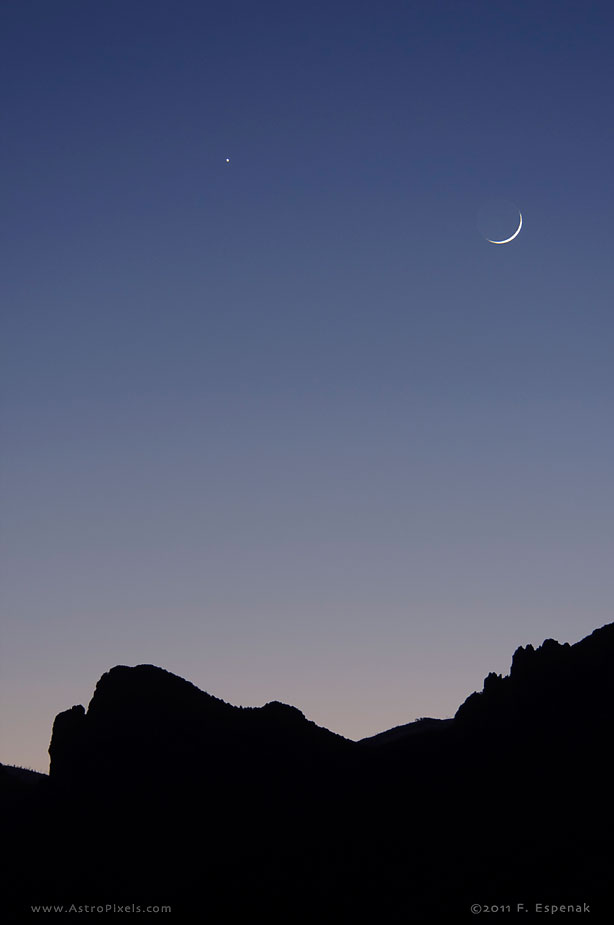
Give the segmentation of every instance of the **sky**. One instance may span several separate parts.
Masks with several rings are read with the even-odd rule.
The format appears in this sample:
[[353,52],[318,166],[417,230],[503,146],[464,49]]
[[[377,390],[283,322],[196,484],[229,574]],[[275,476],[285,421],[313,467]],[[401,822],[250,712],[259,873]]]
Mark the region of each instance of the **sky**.
[[[52,722],[57,712],[90,700],[100,674],[117,664],[154,663],[235,704],[292,703],[318,724],[355,740],[422,716],[450,717],[490,670],[506,674],[516,646],[552,638],[573,643],[613,619],[614,502],[612,247],[614,135],[611,3],[586,0],[419,0],[278,2],[235,0],[7,0],[0,9],[2,243],[0,381],[2,761],[46,771]],[[486,241],[512,236],[521,211],[524,225],[516,240],[500,247]]]

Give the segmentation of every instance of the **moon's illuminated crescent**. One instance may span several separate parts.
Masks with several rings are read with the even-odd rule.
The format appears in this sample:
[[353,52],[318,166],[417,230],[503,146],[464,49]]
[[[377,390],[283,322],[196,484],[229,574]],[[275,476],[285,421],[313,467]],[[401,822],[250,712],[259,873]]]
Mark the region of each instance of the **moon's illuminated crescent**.
[[499,245],[509,243],[517,237],[521,230],[523,221],[522,219],[522,215],[519,211],[519,217],[520,221],[517,229],[512,236],[506,239],[502,240],[493,240],[487,239],[488,243],[496,244]]

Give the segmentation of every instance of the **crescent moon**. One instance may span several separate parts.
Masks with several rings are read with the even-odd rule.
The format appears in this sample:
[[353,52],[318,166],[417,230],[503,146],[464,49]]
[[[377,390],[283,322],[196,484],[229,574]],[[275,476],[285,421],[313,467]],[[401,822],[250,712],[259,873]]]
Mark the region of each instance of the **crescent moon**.
[[518,227],[514,234],[508,238],[503,240],[493,240],[487,239],[488,243],[496,244],[499,245],[509,243],[517,237],[521,230],[523,222],[522,215],[519,211],[519,219],[520,219]]

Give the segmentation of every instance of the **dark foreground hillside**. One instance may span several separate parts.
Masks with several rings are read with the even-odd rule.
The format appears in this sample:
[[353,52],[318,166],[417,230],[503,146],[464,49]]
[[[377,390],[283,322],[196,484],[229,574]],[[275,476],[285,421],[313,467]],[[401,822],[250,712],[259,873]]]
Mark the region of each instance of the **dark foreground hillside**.
[[[141,907],[171,905],[174,914],[187,913],[190,921],[263,923],[276,921],[325,923],[519,920],[613,921],[612,711],[614,704],[614,623],[572,646],[548,640],[539,648],[518,648],[508,677],[488,675],[482,693],[470,695],[452,721],[421,720],[355,743],[310,723],[297,708],[274,702],[260,708],[236,708],[203,692],[186,681],[154,666],[116,667],[101,677],[87,711],[79,705],[57,716],[52,730],[50,778],[0,766],[0,797],[5,826],[7,902],[21,918],[35,904]],[[479,916],[469,910],[474,903],[484,907]],[[50,919],[77,920],[66,912]],[[546,906],[570,907],[554,914]]]

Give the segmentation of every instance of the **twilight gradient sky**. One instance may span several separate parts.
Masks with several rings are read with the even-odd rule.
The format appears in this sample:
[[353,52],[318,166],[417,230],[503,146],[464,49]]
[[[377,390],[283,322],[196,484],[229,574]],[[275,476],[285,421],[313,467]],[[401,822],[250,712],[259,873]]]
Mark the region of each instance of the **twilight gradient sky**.
[[[157,663],[232,703],[258,705],[275,698],[294,704],[319,724],[356,739],[424,715],[449,716],[490,670],[506,673],[515,647],[550,636],[572,643],[613,618],[614,315],[612,308],[614,81],[611,52],[614,11],[610,0],[442,0],[386,1],[7,0],[0,11],[3,135],[1,418],[3,761],[45,770],[54,714],[89,699],[99,675],[115,664]],[[510,246],[488,245],[477,217],[492,198],[511,201],[524,213],[525,228]]]

